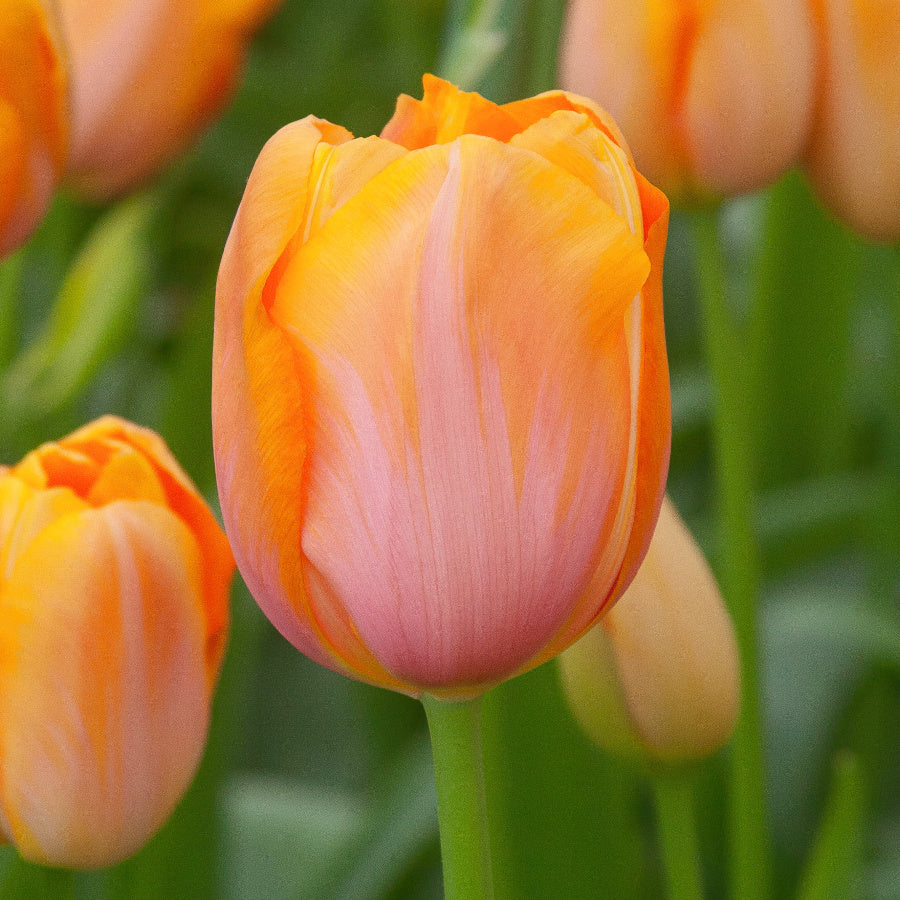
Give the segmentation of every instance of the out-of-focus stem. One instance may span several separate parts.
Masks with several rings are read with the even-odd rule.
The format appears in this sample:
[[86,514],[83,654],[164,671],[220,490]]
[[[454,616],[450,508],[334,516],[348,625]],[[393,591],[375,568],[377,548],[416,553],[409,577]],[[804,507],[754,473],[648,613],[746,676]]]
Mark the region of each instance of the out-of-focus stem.
[[732,896],[741,900],[765,900],[770,896],[771,870],[765,792],[761,711],[758,671],[757,607],[759,583],[758,545],[753,527],[753,457],[748,362],[749,356],[742,333],[727,303],[725,266],[719,239],[717,210],[704,209],[693,214],[707,359],[714,383],[715,405],[712,423],[721,550],[717,568],[720,586],[734,620],[740,652],[742,701],[731,752],[730,848],[732,863]]
[[651,774],[654,793],[659,838],[666,874],[669,900],[702,900],[703,895],[701,859],[697,837],[693,798],[693,780],[688,773],[677,771],[658,771]]

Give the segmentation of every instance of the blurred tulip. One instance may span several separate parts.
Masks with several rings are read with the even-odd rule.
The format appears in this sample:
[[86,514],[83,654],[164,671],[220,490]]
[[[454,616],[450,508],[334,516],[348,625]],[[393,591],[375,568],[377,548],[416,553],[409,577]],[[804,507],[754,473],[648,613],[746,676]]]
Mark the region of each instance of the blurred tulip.
[[12,252],[26,240],[45,213],[65,162],[67,143],[66,73],[52,17],[42,0],[0,0],[0,257]]
[[642,172],[674,197],[731,195],[764,187],[799,161],[810,129],[814,75],[814,36],[807,0],[675,0],[669,3],[652,0],[570,0],[562,45],[561,80],[566,88],[588,95],[607,108],[622,128]]
[[153,433],[112,417],[101,419],[58,442],[43,445],[14,467],[0,470],[0,834],[33,862],[62,867],[91,868],[111,865],[134,853],[165,821],[193,777],[205,744],[212,693],[224,651],[233,560],[221,529],[161,440]]
[[557,91],[502,107],[427,75],[423,102],[403,95],[381,136],[355,139],[344,129],[312,117],[285,127],[268,142],[254,168],[225,250],[218,280],[213,380],[214,448],[223,514],[239,567],[258,603],[290,642],[320,663],[356,678],[409,693],[462,699],[551,658],[579,636],[622,592],[642,559],[658,510],[668,463],[670,420],[660,280],[669,204],[635,171],[615,124],[589,101]]
[[900,2],[894,0],[826,0],[810,4],[817,15],[820,45],[820,72],[815,120],[806,165],[813,186],[833,212],[863,234],[879,240],[900,240]]
[[671,502],[666,497],[646,559],[619,603],[588,633],[559,657],[562,679],[571,708],[589,736],[604,749],[624,756],[674,761],[702,758],[726,743],[737,719],[739,697],[738,653],[733,626],[712,575],[700,551]]
[[124,192],[153,175],[192,142],[228,102],[241,67],[249,37],[280,0],[57,0],[72,61],[73,123],[68,179],[76,191],[91,199],[105,199]]

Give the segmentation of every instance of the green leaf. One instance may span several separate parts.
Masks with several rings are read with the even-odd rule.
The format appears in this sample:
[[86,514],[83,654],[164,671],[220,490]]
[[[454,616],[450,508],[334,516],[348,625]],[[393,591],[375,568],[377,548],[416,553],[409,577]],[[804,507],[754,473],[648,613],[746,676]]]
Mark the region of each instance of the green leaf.
[[87,385],[100,366],[120,347],[133,327],[138,304],[148,289],[151,257],[146,234],[157,207],[151,196],[143,195],[117,205],[95,226],[67,274],[44,331],[11,364],[2,381],[2,400],[11,419],[37,419],[62,409]]

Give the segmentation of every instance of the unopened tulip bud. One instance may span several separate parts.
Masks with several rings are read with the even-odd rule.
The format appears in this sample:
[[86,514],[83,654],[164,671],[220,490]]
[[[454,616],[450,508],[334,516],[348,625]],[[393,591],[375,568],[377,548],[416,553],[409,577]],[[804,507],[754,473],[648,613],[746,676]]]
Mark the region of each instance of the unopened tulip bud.
[[806,167],[814,188],[833,212],[861,233],[879,240],[895,241],[900,239],[900,2],[852,2],[848,0],[826,0],[811,5],[816,13],[820,46],[820,65],[815,118]]
[[624,589],[643,557],[657,513],[668,463],[670,420],[660,281],[668,211],[667,199],[639,175],[613,121],[588,100],[556,91],[502,107],[428,76],[422,101],[403,96],[381,136],[357,139],[344,129],[313,118],[286,126],[268,142],[255,166],[225,249],[217,286],[213,384],[214,450],[223,517],[238,563],[253,596],[283,634],[308,656],[342,673],[414,695],[467,698],[554,656],[579,636]]
[[73,122],[68,181],[77,192],[91,199],[105,199],[124,192],[152,176],[194,140],[229,100],[251,35],[280,0],[103,0],[57,0],[71,57]]
[[623,130],[640,171],[674,198],[730,195],[765,187],[797,162],[803,150],[811,121],[814,66],[813,31],[806,0],[675,0],[661,3],[648,0],[570,0],[562,45],[561,80],[564,87],[589,96],[608,109]]
[[736,721],[739,698],[738,652],[732,624],[707,563],[670,501],[666,497],[648,553],[637,575],[617,605],[591,631],[559,657],[562,679],[571,708],[589,736],[605,750],[629,757],[673,761],[701,759],[727,742]]
[[13,251],[25,241],[43,217],[64,166],[67,146],[67,79],[54,20],[49,9],[42,0],[0,0],[0,258]]
[[153,433],[112,417],[99,420],[57,443],[44,444],[13,468],[0,467],[0,835],[31,861],[56,867],[91,868],[108,866],[133,854],[164,823],[192,779],[205,745],[212,694],[222,658],[228,618],[228,592],[234,564],[222,530],[160,439]]

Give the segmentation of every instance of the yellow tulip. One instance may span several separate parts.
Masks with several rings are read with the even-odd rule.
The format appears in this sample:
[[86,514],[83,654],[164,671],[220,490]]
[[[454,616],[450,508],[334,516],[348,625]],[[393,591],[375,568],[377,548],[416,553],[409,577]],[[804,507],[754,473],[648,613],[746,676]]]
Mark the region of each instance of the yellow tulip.
[[122,193],[153,175],[193,141],[226,104],[232,92],[250,36],[279,0],[86,0],[57,0],[71,57],[73,105],[72,145],[68,181],[80,194],[93,199],[104,199]]
[[92,868],[111,865],[134,853],[165,821],[193,777],[205,743],[212,695],[224,648],[233,560],[221,529],[161,440],[153,433],[109,416],[57,442],[43,445],[13,468],[0,467],[0,834],[31,861],[59,867]]
[[646,559],[619,603],[586,635],[559,657],[563,683],[571,708],[589,736],[605,750],[629,757],[677,761],[703,758],[723,745],[731,735],[738,713],[739,691],[738,653],[732,623],[712,575],[700,551],[671,502],[666,497]]
[[422,102],[403,95],[381,136],[357,139],[340,127],[312,117],[285,127],[269,141],[255,165],[226,247],[218,279],[213,378],[214,449],[223,515],[239,568],[259,604],[282,633],[303,652],[336,671],[414,695],[466,698],[552,657],[577,638],[623,591],[645,552],[661,498],[667,468],[670,428],[668,378],[662,322],[661,274],[668,213],[667,199],[638,174],[615,124],[590,101],[557,91],[501,107],[427,75]]
[[42,0],[0,0],[0,258],[23,244],[44,215],[64,166],[67,146],[67,80],[53,19]]
[[764,187],[798,162],[805,146],[811,124],[815,58],[813,28],[806,0],[570,0],[561,53],[561,84],[595,99],[616,118],[633,150],[637,166],[657,185],[678,198],[730,195]]
[[857,230],[874,239],[894,241],[900,239],[900,60],[900,2],[894,0],[825,0],[810,4],[816,13],[820,46],[820,64],[815,121],[805,164],[811,181],[827,207]]

